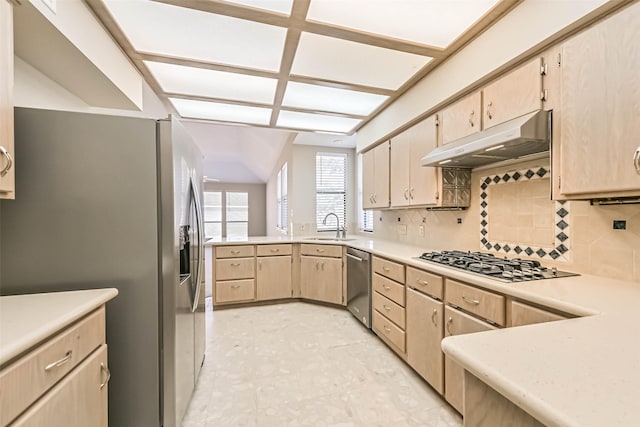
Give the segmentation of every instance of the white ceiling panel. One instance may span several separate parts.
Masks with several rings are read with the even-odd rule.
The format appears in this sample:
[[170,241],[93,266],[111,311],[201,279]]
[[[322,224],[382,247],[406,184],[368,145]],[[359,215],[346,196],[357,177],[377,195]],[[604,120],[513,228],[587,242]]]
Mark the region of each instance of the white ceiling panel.
[[327,87],[294,82],[288,82],[283,101],[284,106],[304,108],[314,110],[328,111],[367,116],[373,111],[383,102],[388,98],[387,96],[369,93]]
[[264,125],[269,125],[271,114],[271,109],[230,104],[192,100],[173,98],[168,98],[182,117],[211,120]]
[[234,3],[261,9],[284,14],[289,15],[291,11],[293,0],[226,0],[227,2]]
[[106,0],[105,4],[132,45],[137,51],[244,67],[274,71],[279,70],[287,29],[283,28],[150,1],[144,0],[130,0],[124,1]]
[[289,111],[281,111],[278,118],[277,126],[282,127],[316,130],[334,132],[348,132],[362,120],[357,119],[334,116],[319,114],[305,113]]
[[354,42],[303,32],[299,44],[292,67],[292,74],[332,80],[388,89],[397,89],[407,80],[429,62],[432,58]]
[[307,19],[376,34],[443,48],[447,46],[496,4],[500,0],[406,0],[400,1],[378,0],[341,0],[338,8],[335,1],[311,0]]
[[277,79],[267,78],[205,69],[150,61],[143,61],[165,92],[241,101],[271,104],[273,101],[277,84]]

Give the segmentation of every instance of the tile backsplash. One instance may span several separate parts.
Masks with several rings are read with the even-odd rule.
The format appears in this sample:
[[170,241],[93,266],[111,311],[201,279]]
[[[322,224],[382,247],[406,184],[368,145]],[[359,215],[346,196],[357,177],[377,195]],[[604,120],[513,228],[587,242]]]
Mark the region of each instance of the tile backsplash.
[[[590,274],[640,282],[640,204],[630,205],[592,206],[588,201],[572,201],[562,205],[550,200],[550,187],[548,175],[521,182],[504,182],[499,185],[491,185],[488,206],[487,234],[492,245],[491,251],[481,242],[483,225],[481,200],[482,184],[487,177],[502,176],[529,169],[537,172],[540,168],[549,169],[548,162],[537,160],[512,166],[472,172],[472,194],[471,207],[464,211],[428,211],[424,209],[391,210],[374,212],[374,232],[368,235],[429,249],[481,250],[503,256],[530,258],[524,251],[526,247],[545,250],[542,264],[584,274]],[[613,230],[613,220],[626,220],[626,230]],[[557,215],[559,206],[566,209],[568,215]],[[558,252],[555,260],[549,255],[550,249]],[[502,243],[507,243],[510,249],[508,253],[504,251]],[[519,255],[513,250],[519,245],[523,250]],[[499,241],[500,252],[492,246]],[[539,255],[532,253],[534,259],[540,259]],[[421,226],[425,236],[420,236]]]

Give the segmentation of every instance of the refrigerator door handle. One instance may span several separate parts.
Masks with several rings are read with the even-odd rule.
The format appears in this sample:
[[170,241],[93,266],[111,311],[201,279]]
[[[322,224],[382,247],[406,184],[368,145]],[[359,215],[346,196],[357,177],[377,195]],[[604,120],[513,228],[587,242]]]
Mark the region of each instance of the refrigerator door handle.
[[194,288],[192,306],[192,312],[195,312],[199,301],[201,284],[200,283],[202,275],[204,244],[202,216],[200,201],[193,178],[191,180],[191,196],[193,204],[195,207],[195,212],[198,242],[198,256]]

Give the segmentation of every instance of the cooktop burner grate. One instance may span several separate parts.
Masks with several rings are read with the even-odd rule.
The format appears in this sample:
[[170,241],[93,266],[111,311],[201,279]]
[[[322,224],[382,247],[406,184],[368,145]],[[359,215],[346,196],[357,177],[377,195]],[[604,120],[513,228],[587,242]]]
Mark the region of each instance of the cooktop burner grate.
[[579,274],[556,270],[555,266],[550,269],[541,265],[537,260],[528,260],[517,258],[510,259],[506,257],[502,258],[491,254],[476,252],[452,251],[442,251],[440,252],[426,252],[417,258],[422,260],[450,266],[459,269],[473,273],[494,278],[506,282],[517,282],[575,276]]

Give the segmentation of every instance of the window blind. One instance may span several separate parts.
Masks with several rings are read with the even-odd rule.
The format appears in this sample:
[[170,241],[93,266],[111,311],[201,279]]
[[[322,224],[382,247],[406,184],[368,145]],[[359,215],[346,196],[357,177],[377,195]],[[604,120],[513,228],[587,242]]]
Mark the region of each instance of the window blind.
[[339,217],[341,226],[346,225],[346,187],[347,155],[344,153],[316,153],[316,222],[318,231],[329,230],[335,230],[337,225],[335,218],[331,217],[327,219],[327,225],[322,225],[323,220],[328,213],[333,212]]

